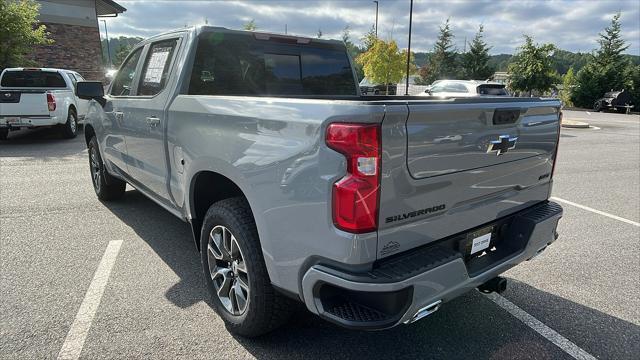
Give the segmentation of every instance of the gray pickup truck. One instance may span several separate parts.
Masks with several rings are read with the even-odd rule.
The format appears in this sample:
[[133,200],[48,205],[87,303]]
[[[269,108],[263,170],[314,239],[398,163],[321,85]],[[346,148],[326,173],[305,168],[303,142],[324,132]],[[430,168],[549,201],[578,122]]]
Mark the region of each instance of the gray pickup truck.
[[79,82],[76,94],[90,101],[85,132],[93,184],[98,197],[104,201],[122,197],[127,183],[191,226],[213,305],[231,331],[248,337],[263,334],[284,323],[298,301],[322,318],[342,326],[359,329],[381,329],[415,321],[435,312],[442,304],[470,290],[502,291],[506,281],[498,275],[519,263],[531,259],[556,240],[562,208],[549,200],[560,130],[560,102],[551,99],[502,97],[448,98],[388,96],[361,96],[349,56],[341,42],[226,29],[206,26],[174,31],[147,39],[133,49],[105,94],[99,82]]

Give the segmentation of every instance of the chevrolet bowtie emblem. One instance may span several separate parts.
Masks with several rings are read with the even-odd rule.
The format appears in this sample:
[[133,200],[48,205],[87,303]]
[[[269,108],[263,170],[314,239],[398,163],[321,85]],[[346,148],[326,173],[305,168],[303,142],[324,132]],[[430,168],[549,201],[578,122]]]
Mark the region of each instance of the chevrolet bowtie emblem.
[[512,137],[508,135],[502,135],[497,139],[499,140],[491,141],[487,149],[487,153],[496,152],[497,156],[504,154],[510,150],[515,148],[518,137]]

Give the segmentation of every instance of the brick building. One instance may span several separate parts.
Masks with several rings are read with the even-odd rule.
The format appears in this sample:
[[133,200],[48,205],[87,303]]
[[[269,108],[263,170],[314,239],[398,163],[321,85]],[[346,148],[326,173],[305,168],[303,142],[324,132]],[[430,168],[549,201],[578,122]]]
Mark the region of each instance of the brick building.
[[100,37],[99,22],[99,17],[114,17],[127,10],[112,0],[36,0],[41,5],[39,20],[47,27],[47,31],[51,33],[50,37],[56,42],[52,45],[36,46],[30,56],[40,67],[47,67],[71,69],[78,72],[88,79],[102,80],[104,76],[104,68],[102,60],[102,49]]

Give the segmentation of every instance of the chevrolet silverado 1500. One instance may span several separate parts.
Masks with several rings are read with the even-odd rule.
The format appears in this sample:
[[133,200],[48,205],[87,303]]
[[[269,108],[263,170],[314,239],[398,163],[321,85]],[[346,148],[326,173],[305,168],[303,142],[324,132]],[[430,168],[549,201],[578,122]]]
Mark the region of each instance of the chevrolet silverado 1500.
[[85,134],[93,183],[97,195],[103,202],[124,196],[126,182],[173,214],[190,223],[213,306],[232,331],[249,337],[265,333],[285,322],[295,300],[324,319],[354,329],[382,329],[417,320],[434,312],[441,304],[469,290],[501,291],[506,283],[498,274],[537,255],[557,238],[556,228],[563,209],[549,200],[559,137],[560,102],[552,99],[496,97],[452,98],[385,96],[361,97],[350,59],[342,42],[203,26],[165,33],[140,42],[126,59],[105,95],[101,83],[80,82],[77,92],[83,99],[91,99]]

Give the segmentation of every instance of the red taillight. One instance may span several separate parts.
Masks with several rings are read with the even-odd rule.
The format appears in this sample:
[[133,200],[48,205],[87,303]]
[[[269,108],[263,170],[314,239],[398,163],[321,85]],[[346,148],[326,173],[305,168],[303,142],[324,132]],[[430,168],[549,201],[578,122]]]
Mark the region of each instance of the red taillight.
[[563,116],[563,115],[562,111],[559,111],[558,131],[557,136],[555,150],[554,148],[553,161],[552,168],[550,178],[552,179],[554,174],[557,161],[558,152],[560,137],[561,124]]
[[56,109],[56,103],[55,98],[52,93],[48,93],[46,94],[48,109],[50,111],[55,111]]
[[326,134],[326,145],[344,155],[347,163],[347,175],[334,184],[332,197],[333,217],[334,224],[340,229],[354,233],[362,233],[376,231],[378,223],[378,205],[379,195],[381,147],[380,142],[380,125],[340,123],[335,123],[328,126]]

